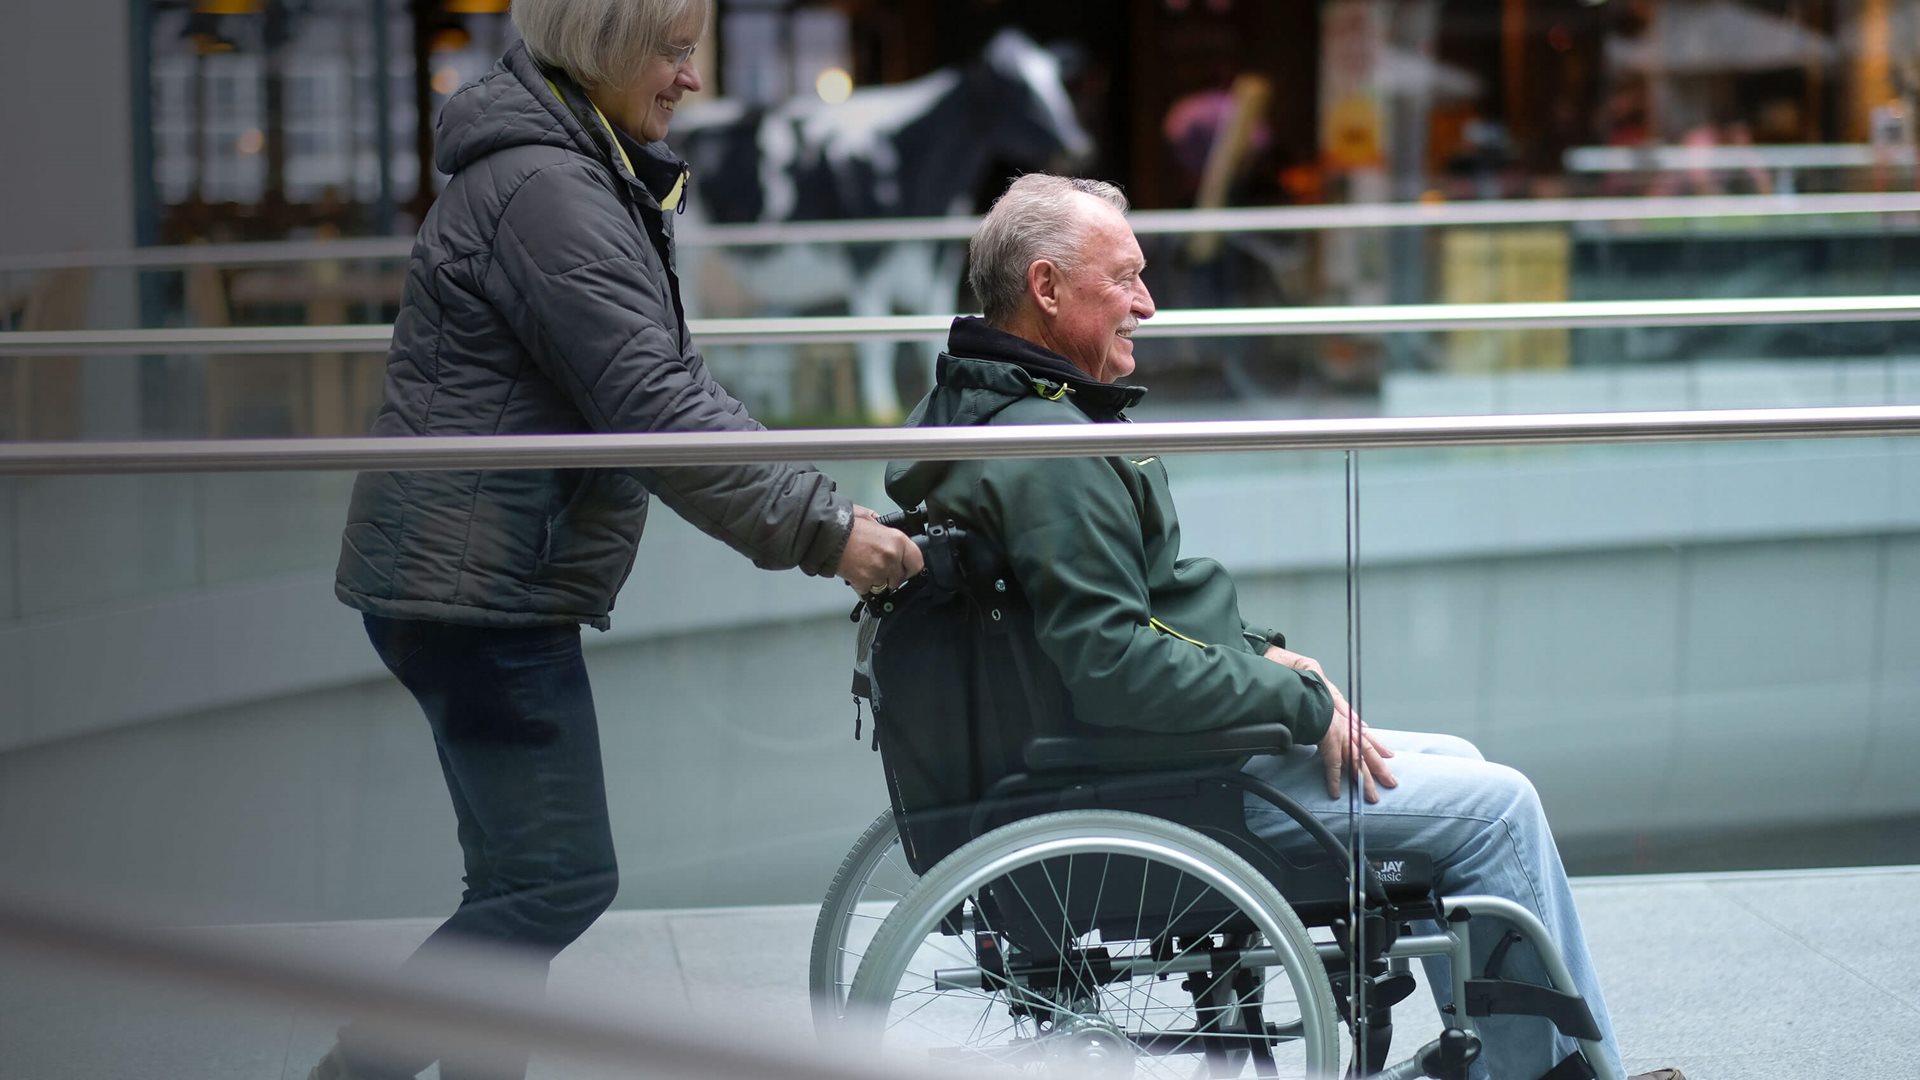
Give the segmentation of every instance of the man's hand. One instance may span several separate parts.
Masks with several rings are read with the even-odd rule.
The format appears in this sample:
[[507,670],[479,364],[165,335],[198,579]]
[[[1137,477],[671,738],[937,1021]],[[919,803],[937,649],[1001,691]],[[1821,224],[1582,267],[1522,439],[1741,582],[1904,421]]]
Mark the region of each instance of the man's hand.
[[851,531],[836,573],[858,592],[863,594],[891,587],[918,573],[924,564],[921,551],[906,534],[878,523],[875,511],[856,504]]
[[1270,646],[1263,655],[1266,659],[1300,671],[1309,671],[1316,675],[1329,690],[1334,706],[1334,713],[1328,732],[1317,746],[1324,766],[1329,797],[1338,799],[1351,747],[1353,724],[1359,726],[1362,767],[1359,772],[1365,799],[1369,804],[1380,801],[1376,784],[1389,788],[1397,786],[1397,781],[1383,760],[1394,756],[1392,751],[1377,739],[1352,712],[1344,696],[1324,672],[1318,661],[1278,646]]

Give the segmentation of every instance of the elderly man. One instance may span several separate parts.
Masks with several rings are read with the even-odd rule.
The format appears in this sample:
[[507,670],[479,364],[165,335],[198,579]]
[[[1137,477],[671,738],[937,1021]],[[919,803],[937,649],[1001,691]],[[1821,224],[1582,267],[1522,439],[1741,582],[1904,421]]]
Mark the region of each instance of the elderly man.
[[[1282,636],[1243,619],[1232,578],[1212,559],[1180,559],[1178,523],[1163,463],[1152,457],[898,463],[888,472],[888,494],[904,507],[925,502],[936,514],[996,540],[1033,607],[1037,640],[1067,682],[1077,720],[1170,732],[1281,721],[1293,732],[1295,746],[1285,754],[1256,758],[1249,768],[1331,823],[1348,814],[1342,786],[1351,766],[1365,789],[1370,843],[1431,853],[1441,894],[1490,894],[1514,899],[1539,917],[1551,933],[1600,1027],[1617,1075],[1624,1072],[1560,858],[1535,792],[1519,772],[1485,761],[1468,742],[1447,736],[1369,730],[1354,714],[1315,660],[1286,649]],[[1135,371],[1133,332],[1156,311],[1143,277],[1145,260],[1125,218],[1126,197],[1107,183],[1034,174],[1017,179],[987,215],[971,243],[971,281],[986,317],[956,319],[931,392],[907,421],[912,425],[1118,423],[1145,392],[1122,381]],[[1539,1017],[1499,1016],[1481,1019],[1483,1074],[1505,1079],[1545,1076],[1578,1048]],[[1249,807],[1251,827],[1283,846],[1312,844],[1284,815],[1263,804]],[[1538,957],[1522,945],[1507,960],[1507,976],[1545,983]],[[1428,974],[1441,1005],[1449,1003],[1451,983],[1442,960]],[[1483,961],[1501,935],[1480,932],[1473,937]],[[1678,1070],[1659,1070],[1643,1080],[1681,1080]],[[1361,761],[1348,761],[1357,724]]]

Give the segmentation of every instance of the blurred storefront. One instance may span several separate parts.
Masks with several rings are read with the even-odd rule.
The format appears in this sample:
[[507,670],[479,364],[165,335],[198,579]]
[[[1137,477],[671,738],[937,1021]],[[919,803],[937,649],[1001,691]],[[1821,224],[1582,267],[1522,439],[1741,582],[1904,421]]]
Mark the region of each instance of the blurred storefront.
[[[1569,198],[1913,191],[1920,84],[1920,0],[1077,0],[714,0],[712,32],[697,57],[710,97],[767,107],[797,97],[830,107],[858,93],[975,60],[999,30],[1016,26],[1060,56],[1063,88],[1095,149],[1076,169],[1124,184],[1137,208],[1153,210]],[[481,75],[514,39],[507,0],[130,0],[131,75],[126,114],[104,129],[132,173],[133,230],[122,246],[409,236],[444,180],[432,167],[434,116],[457,87]],[[1711,221],[1467,226],[1146,236],[1157,299],[1166,309],[1391,303],[1454,303],[1870,293],[1920,291],[1920,232],[1896,217],[1864,230],[1839,222],[1787,226],[1724,215]],[[1781,331],[1557,330],[1169,341],[1159,346],[1161,399],[1377,397],[1386,371],[1476,373],[1718,358],[1741,360],[1812,356],[1807,343]],[[175,274],[120,275],[116,305],[147,326],[381,323],[398,310],[405,245],[383,262],[200,266]],[[226,434],[356,430],[379,385],[374,365],[320,357],[316,374],[222,357],[208,362],[205,428]],[[99,315],[108,274],[75,267],[5,282],[4,320],[15,329],[74,328]],[[742,365],[743,394],[764,369],[787,381],[755,404],[793,418],[846,415],[851,360],[842,348],[796,361],[832,372],[801,394],[782,369]],[[38,431],[68,431],[77,376],[65,371],[15,395]],[[1826,357],[1877,356],[1905,340],[1905,330],[1836,328],[1820,345]],[[99,106],[69,93],[46,95],[45,143]],[[981,210],[1021,162],[994,162],[960,202]],[[325,406],[300,415],[245,404],[288,400],[286,381]]]
[[[923,0],[717,0],[709,82],[719,94],[758,103],[820,92],[823,74],[853,87],[898,82],[971,57],[1000,27],[1014,25],[1071,53],[1071,90],[1101,150],[1089,170],[1125,183],[1142,208],[1194,206],[1214,137],[1227,132],[1251,76],[1267,88],[1239,138],[1221,199],[1245,205],[1410,199],[1887,189],[1913,186],[1913,97],[1920,88],[1920,6],[1906,0],[1336,0],[1311,5],[1231,0],[1061,0],[1043,5]],[[137,101],[152,148],[147,180],[157,212],[148,241],[279,237],[328,226],[349,235],[401,231],[432,200],[431,119],[451,91],[483,71],[513,35],[503,0],[143,0],[148,92]]]

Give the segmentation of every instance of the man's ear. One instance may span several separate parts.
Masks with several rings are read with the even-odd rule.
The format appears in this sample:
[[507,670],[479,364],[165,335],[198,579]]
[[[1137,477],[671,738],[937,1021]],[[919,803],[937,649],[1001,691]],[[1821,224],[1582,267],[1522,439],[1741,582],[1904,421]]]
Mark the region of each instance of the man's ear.
[[1040,259],[1030,263],[1027,273],[1027,285],[1029,296],[1038,311],[1050,317],[1057,315],[1059,307],[1058,291],[1061,275],[1057,265],[1046,259]]

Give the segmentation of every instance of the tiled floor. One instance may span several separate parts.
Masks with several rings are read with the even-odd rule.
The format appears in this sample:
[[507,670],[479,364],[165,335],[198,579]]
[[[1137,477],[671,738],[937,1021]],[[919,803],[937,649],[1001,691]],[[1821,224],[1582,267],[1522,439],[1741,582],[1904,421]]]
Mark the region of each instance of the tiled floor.
[[[1920,867],[1580,880],[1576,890],[1630,1069],[1678,1064],[1692,1080],[1760,1080],[1826,1077],[1920,1079],[1920,953],[1907,918],[1920,908]],[[9,964],[0,985],[0,1080],[191,1077],[218,1080],[300,1079],[330,1043],[337,1019],[221,1002]],[[798,906],[609,914],[554,966],[553,998],[710,1029],[721,1020],[739,1037],[797,1054],[814,1043],[805,987],[806,953],[816,911]],[[431,927],[423,920],[245,928],[217,931],[232,940],[321,949],[334,958],[363,959],[376,968],[399,960]],[[1404,1048],[1433,1028],[1432,1012],[1422,999],[1398,1018]],[[536,1059],[538,1078],[583,1075]]]

